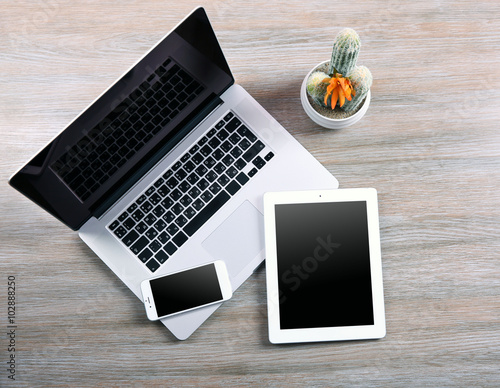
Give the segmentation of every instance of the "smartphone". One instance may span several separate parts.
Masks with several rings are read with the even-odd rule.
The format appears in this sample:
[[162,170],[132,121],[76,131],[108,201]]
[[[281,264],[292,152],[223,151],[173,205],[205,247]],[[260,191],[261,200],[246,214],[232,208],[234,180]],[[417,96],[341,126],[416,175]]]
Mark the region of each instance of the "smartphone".
[[225,263],[219,260],[212,263],[191,268],[159,277],[146,280],[141,283],[141,289],[148,319],[153,321],[172,316],[198,308],[221,302],[230,299],[232,295],[232,289],[226,267]]

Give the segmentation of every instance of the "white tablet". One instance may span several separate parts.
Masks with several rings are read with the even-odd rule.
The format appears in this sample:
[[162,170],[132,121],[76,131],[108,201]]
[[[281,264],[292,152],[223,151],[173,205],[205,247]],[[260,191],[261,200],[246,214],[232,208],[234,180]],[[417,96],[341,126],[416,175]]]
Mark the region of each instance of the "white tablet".
[[271,343],[285,343],[369,339],[382,338],[386,334],[378,214],[377,193],[375,189],[338,189],[335,190],[265,193],[264,200],[266,255],[266,270],[269,334]]

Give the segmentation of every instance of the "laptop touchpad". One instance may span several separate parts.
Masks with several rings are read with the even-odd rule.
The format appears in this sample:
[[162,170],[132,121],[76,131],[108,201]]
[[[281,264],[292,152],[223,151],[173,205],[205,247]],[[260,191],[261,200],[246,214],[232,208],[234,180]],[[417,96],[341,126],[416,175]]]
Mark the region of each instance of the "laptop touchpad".
[[229,273],[231,277],[235,277],[264,247],[264,230],[263,215],[247,200],[240,205],[210,236],[205,239],[202,245],[211,255],[216,260],[220,259],[225,261]]

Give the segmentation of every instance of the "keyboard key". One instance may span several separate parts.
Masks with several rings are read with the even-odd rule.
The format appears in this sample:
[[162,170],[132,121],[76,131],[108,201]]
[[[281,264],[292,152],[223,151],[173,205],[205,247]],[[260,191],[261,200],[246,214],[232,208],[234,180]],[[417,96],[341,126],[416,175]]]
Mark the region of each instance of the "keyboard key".
[[150,270],[151,272],[155,272],[160,266],[160,264],[153,258],[151,258],[146,264],[146,265]]
[[161,244],[157,241],[153,241],[149,246],[148,248],[153,252],[157,252],[161,247]]
[[114,233],[117,237],[121,239],[123,237],[124,237],[127,232],[127,231],[123,226],[119,226],[114,232]]
[[188,236],[187,236],[181,231],[171,239],[178,247],[180,247],[188,240]]
[[170,211],[168,211],[163,217],[163,218],[167,223],[167,224],[171,222],[175,219],[175,215]]
[[233,145],[239,144],[238,143],[241,139],[241,138],[238,133],[233,133],[229,138],[229,139]]
[[217,160],[219,160],[223,158],[225,154],[224,153],[221,149],[217,149],[213,152],[212,156]]
[[234,117],[234,114],[232,112],[228,112],[224,118],[223,118],[226,122],[230,120],[230,119]]
[[175,177],[171,177],[170,179],[166,181],[167,186],[171,189],[173,189],[177,186],[179,182]]
[[144,222],[148,225],[151,226],[157,219],[153,214],[149,214],[144,218]]
[[179,181],[182,181],[187,175],[187,174],[183,169],[179,169],[174,175]]
[[221,186],[225,186],[228,182],[229,184],[230,179],[224,174],[220,176],[217,180],[217,181]]
[[219,175],[225,171],[226,167],[224,164],[219,162],[219,163],[214,166],[214,171]]
[[225,128],[230,132],[234,131],[236,129],[241,125],[241,121],[237,118],[235,117],[227,124],[226,124]]
[[153,253],[147,248],[146,248],[138,255],[139,259],[144,263],[145,263],[152,257]]
[[194,199],[201,193],[200,189],[196,187],[192,187],[188,192],[189,195]]
[[182,211],[184,208],[180,203],[176,203],[172,208],[173,213],[177,215],[179,215]]
[[149,241],[146,237],[142,236],[131,246],[131,250],[134,254],[138,255],[147,245],[149,242]]
[[209,171],[206,175],[206,179],[210,182],[216,181],[214,180],[217,178],[218,174],[217,175],[216,171]]
[[195,166],[196,167],[194,163],[191,161],[187,161],[184,166],[184,170],[188,173],[189,173],[194,170]]
[[204,202],[200,199],[198,199],[193,202],[192,207],[197,211],[198,211],[204,206]]
[[194,145],[189,151],[190,154],[192,155],[196,153],[199,149],[199,146],[198,145]]
[[143,222],[141,222],[136,225],[135,230],[140,234],[144,233],[148,228],[148,226]]
[[136,223],[133,219],[129,217],[123,222],[123,226],[127,229],[129,230],[133,228],[134,227]]
[[183,194],[182,192],[177,189],[176,189],[171,192],[170,197],[175,201],[177,201]]
[[230,153],[235,159],[239,157],[244,152],[238,147],[233,148],[230,152]]
[[240,145],[238,146],[242,148],[241,149],[245,150],[249,148],[251,144],[246,138],[243,138],[238,145]]
[[177,249],[177,247],[171,242],[170,242],[165,245],[164,250],[170,255],[172,255]]
[[205,157],[210,156],[212,152],[212,148],[207,144],[200,149],[200,153]]
[[236,177],[236,179],[242,186],[247,182],[249,181],[249,177],[242,172]]
[[265,147],[263,143],[259,140],[253,145],[244,153],[242,157],[248,162],[250,162],[256,156],[257,156],[260,151]]
[[159,232],[163,231],[166,227],[167,226],[166,222],[162,219],[159,219],[154,225],[154,226],[158,232]]
[[161,197],[165,197],[169,192],[170,190],[166,185],[162,185],[157,191],[157,192]]
[[149,201],[152,205],[156,205],[157,204],[161,201],[162,197],[157,193],[154,193],[154,194],[150,196]]
[[189,206],[192,201],[192,198],[188,195],[186,195],[182,197],[179,202],[185,207]]
[[232,195],[233,195],[242,187],[235,181],[233,181],[226,186],[226,190]]
[[158,237],[158,242],[159,240],[162,244],[166,244],[169,241],[170,237],[167,232],[162,232]]
[[225,143],[224,141],[220,147],[220,149],[221,149],[225,152],[229,152],[233,147],[233,146],[229,141],[225,141]]
[[214,182],[209,188],[210,192],[215,195],[221,190],[221,186],[218,183]]
[[241,158],[237,160],[234,165],[237,169],[241,170],[242,169],[246,166],[247,163],[242,159]]
[[226,166],[230,166],[234,161],[234,158],[230,155],[229,154],[225,156],[222,160],[222,161]]
[[109,227],[112,231],[116,229],[117,228],[119,224],[118,220],[115,220]]
[[172,198],[168,197],[169,198],[165,198],[161,203],[161,204],[165,209],[169,209],[174,203],[174,200]]
[[155,258],[160,264],[162,264],[166,262],[166,261],[169,257],[167,253],[163,250],[160,250],[160,251],[156,253]]
[[158,188],[163,184],[164,180],[164,179],[160,177],[154,184],[154,187]]
[[201,190],[205,190],[209,185],[209,182],[207,180],[203,179],[202,179],[197,183],[197,187]]
[[122,222],[128,217],[128,213],[126,212],[125,212],[121,214],[118,218],[119,221]]
[[143,212],[145,213],[149,213],[153,207],[149,201],[145,201],[140,207]]
[[160,205],[158,205],[153,209],[152,213],[157,217],[161,217],[165,212],[165,209]]
[[176,234],[179,230],[179,228],[174,224],[170,224],[167,228],[167,232],[172,236]]
[[175,221],[175,223],[180,227],[178,228],[182,228],[187,222],[188,221],[187,218],[182,215],[180,215]]
[[232,166],[230,167],[229,167],[225,173],[226,173],[229,178],[232,178],[238,174],[238,170],[234,167]]
[[123,242],[126,246],[130,246],[139,236],[139,235],[135,230],[131,230],[122,240]]
[[195,170],[195,171],[199,176],[203,176],[207,173],[208,169],[203,165],[198,166]]
[[195,163],[195,165],[199,165],[203,160],[204,158],[198,151],[192,158],[193,163]]
[[209,190],[207,190],[202,194],[201,194],[200,198],[206,203],[210,201],[213,197]]
[[259,156],[258,156],[251,162],[259,169],[260,169],[267,163]]
[[183,213],[183,214],[186,218],[191,219],[196,213],[196,212],[190,205]]
[[216,132],[217,132],[215,128],[211,128],[213,129],[210,129],[206,135],[206,136],[210,138],[210,137],[214,136]]
[[220,141],[224,141],[225,139],[229,137],[229,133],[226,130],[222,129],[216,136]]
[[182,181],[179,186],[179,190],[183,193],[185,193],[191,188],[191,184],[188,182],[186,181]]
[[[216,137],[213,137],[208,143],[212,149],[215,149],[220,145],[221,141]],[[208,155],[203,155],[206,156]]]
[[250,177],[252,177],[259,171],[256,168],[252,168],[248,173],[249,178]]
[[151,241],[155,239],[158,234],[157,230],[156,230],[152,227],[148,229],[145,234],[147,238]]
[[208,203],[206,207],[187,224],[184,228],[185,232],[190,236],[192,236],[210,217],[214,214],[228,201],[230,197],[225,191],[222,191]]
[[269,152],[265,157],[264,159],[267,161],[271,160],[274,156],[274,153],[273,152]]
[[138,209],[132,214],[132,218],[136,221],[139,222],[143,218],[145,214],[139,209]]
[[209,156],[203,161],[204,165],[208,168],[210,168],[214,166],[216,162],[211,156]]

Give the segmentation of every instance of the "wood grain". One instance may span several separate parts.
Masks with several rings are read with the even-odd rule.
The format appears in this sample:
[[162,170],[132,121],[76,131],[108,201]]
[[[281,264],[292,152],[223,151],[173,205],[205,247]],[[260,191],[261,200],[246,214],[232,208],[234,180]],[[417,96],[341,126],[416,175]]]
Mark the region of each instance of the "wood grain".
[[[92,100],[199,3],[192,1],[127,0],[123,1],[6,0],[0,7],[0,80],[0,181],[0,274],[0,316],[7,317],[7,275],[15,276],[17,305],[16,382],[6,379],[7,336],[0,336],[0,386],[390,386],[473,386],[496,387],[500,385],[500,112],[497,102],[500,96],[500,22],[498,1],[336,2],[214,0],[204,2],[235,78],[340,180],[341,187],[375,187],[379,193],[387,335],[383,340],[274,346],[268,343],[264,265],[188,341],[179,342],[160,324],[147,322],[141,303],[73,233],[6,185],[6,180]],[[343,27],[354,27],[363,39],[359,63],[368,66],[374,75],[371,105],[365,117],[351,128],[326,131],[311,122],[300,107],[299,90],[304,75],[318,63],[329,58],[334,35]],[[6,318],[0,319],[2,333],[7,328]]]

